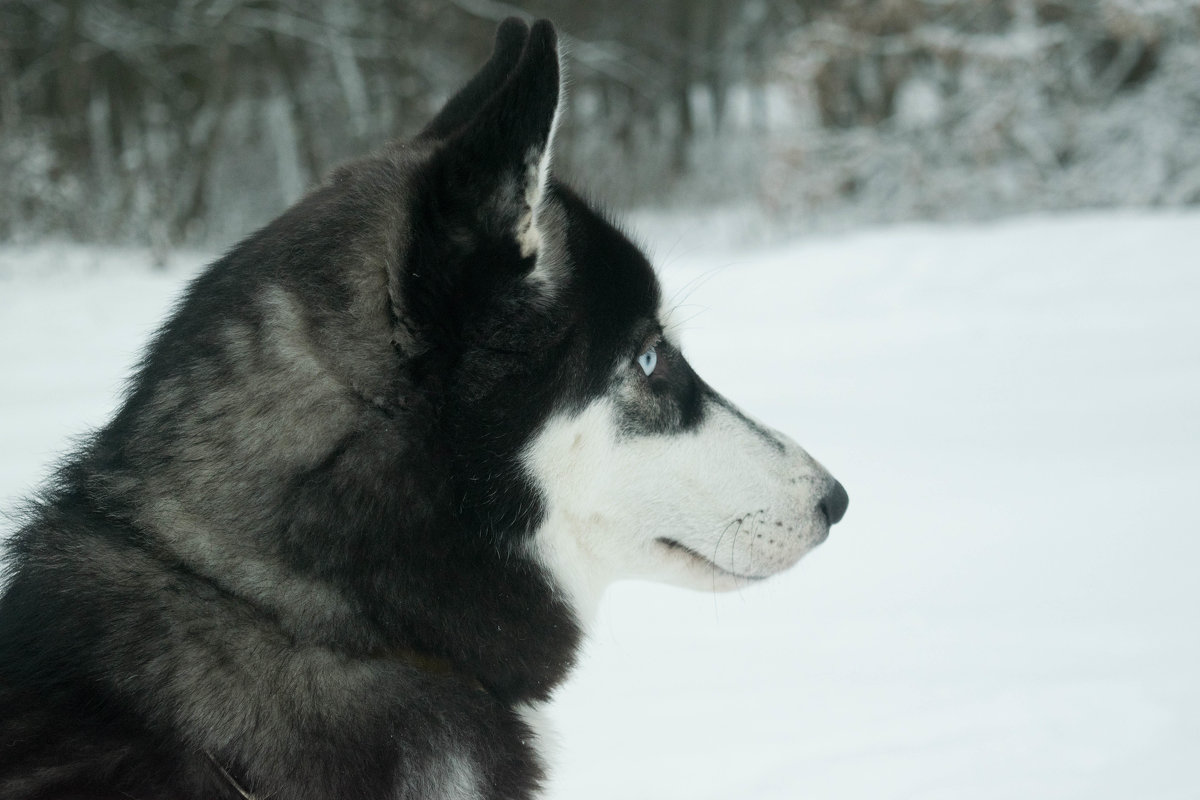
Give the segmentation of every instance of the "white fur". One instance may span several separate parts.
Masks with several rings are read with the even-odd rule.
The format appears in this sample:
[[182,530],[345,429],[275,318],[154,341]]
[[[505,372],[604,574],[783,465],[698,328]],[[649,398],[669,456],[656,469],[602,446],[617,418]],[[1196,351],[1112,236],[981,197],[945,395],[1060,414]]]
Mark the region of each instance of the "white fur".
[[[585,621],[591,619],[605,587],[618,578],[649,578],[701,589],[728,590],[787,569],[826,537],[829,525],[817,505],[833,478],[795,443],[776,433],[766,434],[717,401],[707,401],[703,421],[696,430],[669,435],[630,436],[621,432],[617,399],[626,381],[617,380],[614,391],[576,414],[553,416],[525,453],[525,466],[543,493],[548,512],[534,539],[535,555],[553,575]],[[675,541],[683,548],[663,544],[662,537]]]
[[548,178],[551,149],[548,142],[546,147],[539,152],[533,149],[526,157],[526,173],[523,177],[524,188],[523,199],[525,211],[518,221],[516,236],[522,257],[528,257],[538,253],[541,248],[541,236],[538,216],[545,196],[545,189]]

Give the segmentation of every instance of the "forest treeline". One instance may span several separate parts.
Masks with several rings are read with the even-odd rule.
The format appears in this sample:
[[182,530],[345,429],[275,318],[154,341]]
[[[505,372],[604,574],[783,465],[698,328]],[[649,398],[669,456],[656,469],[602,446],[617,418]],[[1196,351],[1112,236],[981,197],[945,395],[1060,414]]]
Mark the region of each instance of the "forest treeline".
[[558,164],[599,197],[617,205],[752,201],[783,224],[831,224],[1093,205],[1200,203],[1200,0],[871,0],[658,0],[652,4],[622,0],[501,2],[469,0],[0,0],[0,238],[17,239],[56,235],[91,240],[151,242],[159,246],[228,240],[269,218],[335,165],[396,136],[410,135],[487,56],[495,23],[512,14],[555,19],[570,53],[571,94]]

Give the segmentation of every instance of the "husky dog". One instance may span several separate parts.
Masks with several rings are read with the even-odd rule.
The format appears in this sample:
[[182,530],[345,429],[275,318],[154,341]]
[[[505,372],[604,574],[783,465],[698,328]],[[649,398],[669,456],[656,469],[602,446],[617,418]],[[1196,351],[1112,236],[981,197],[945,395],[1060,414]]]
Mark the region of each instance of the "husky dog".
[[348,166],[200,274],[151,344],[114,419],[62,467],[9,544],[7,585],[0,606],[0,797],[171,800],[523,799],[536,796],[543,772],[530,713],[564,679],[575,658],[583,627],[606,584],[623,577],[650,577],[708,590],[737,587],[784,570],[825,538],[848,504],[842,487],[794,442],[746,417],[696,376],[663,324],[659,285],[648,261],[615,227],[549,173],[561,88],[556,36],[550,23],[503,22],[490,60],[417,137]]

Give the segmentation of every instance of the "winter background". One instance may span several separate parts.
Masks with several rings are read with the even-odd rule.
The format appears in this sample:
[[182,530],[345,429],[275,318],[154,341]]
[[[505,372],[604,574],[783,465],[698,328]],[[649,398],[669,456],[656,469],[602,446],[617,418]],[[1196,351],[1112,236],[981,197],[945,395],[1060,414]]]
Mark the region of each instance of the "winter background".
[[[1200,247],[1200,3],[1193,0],[782,2],[546,3],[520,4],[520,10],[556,17],[570,39],[573,92],[560,167],[619,211],[652,254],[684,325],[684,346],[699,372],[741,405],[799,440],[848,487],[852,504],[828,541],[792,571],[762,586],[718,597],[644,584],[621,584],[608,594],[578,671],[550,709],[560,737],[550,797],[715,800],[894,798],[1200,798],[1200,580]],[[110,416],[133,361],[185,282],[219,251],[276,213],[333,163],[416,126],[485,57],[493,23],[516,7],[484,0],[439,3],[91,0],[0,1],[0,437],[0,508],[13,509],[78,437]]]

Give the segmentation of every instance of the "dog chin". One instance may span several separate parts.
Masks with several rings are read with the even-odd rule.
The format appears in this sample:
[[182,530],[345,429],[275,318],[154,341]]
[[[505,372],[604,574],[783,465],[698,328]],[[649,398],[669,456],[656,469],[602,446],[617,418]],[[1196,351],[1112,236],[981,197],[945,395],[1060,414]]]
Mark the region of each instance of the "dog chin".
[[[772,559],[769,563],[747,564],[738,568],[723,564],[696,549],[670,537],[658,537],[654,543],[664,556],[675,584],[704,591],[732,591],[763,582],[768,579],[795,566],[803,557],[827,538],[830,526],[826,524],[815,524],[807,536],[803,546],[781,558]],[[740,554],[734,554],[733,558],[736,563]]]
[[728,591],[759,583],[774,575],[778,570],[762,572],[741,572],[725,567],[695,550],[671,538],[661,537],[656,539],[656,543],[663,551],[678,579],[678,583],[689,588],[712,591]]

